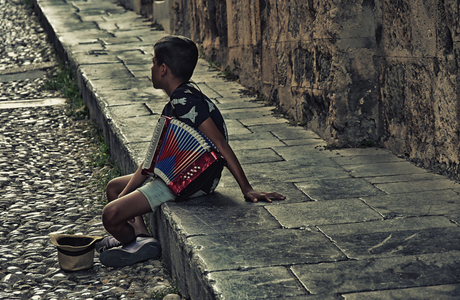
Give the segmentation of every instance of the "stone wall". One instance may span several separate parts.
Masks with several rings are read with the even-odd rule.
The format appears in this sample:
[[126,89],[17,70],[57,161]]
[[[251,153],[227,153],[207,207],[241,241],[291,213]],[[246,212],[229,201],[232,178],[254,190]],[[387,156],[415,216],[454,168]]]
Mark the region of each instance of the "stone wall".
[[238,76],[241,83],[279,105],[282,110],[321,135],[326,141],[343,146],[356,146],[371,142],[422,163],[426,167],[436,167],[456,173],[459,160],[459,80],[457,75],[459,56],[459,3],[455,0],[349,0],[345,1],[329,0],[170,0],[170,33],[189,36],[202,46],[202,51],[206,59],[218,62]]
[[447,0],[413,1],[392,1],[388,0],[383,2],[382,39],[378,45],[382,61],[379,76],[381,111],[381,117],[383,128],[381,139],[385,147],[397,153],[404,153],[411,159],[420,163],[425,167],[430,167],[459,179],[458,165],[459,161],[459,83],[458,78],[459,50],[459,2]]

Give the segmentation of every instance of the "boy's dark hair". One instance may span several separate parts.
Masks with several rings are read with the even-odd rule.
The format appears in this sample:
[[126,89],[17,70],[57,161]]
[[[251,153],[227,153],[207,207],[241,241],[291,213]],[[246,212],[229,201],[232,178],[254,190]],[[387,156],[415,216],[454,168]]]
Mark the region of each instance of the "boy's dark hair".
[[154,46],[155,56],[158,64],[160,65],[164,63],[169,67],[173,75],[185,81],[189,81],[197,64],[198,56],[198,49],[195,43],[191,40],[185,37],[179,36],[167,36],[156,42]]

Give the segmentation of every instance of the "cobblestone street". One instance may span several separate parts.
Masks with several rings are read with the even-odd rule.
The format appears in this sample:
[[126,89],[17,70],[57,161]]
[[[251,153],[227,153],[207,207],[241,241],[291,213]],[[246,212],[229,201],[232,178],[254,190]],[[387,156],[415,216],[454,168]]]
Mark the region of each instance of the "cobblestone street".
[[[29,7],[20,3],[0,1],[0,26],[2,46],[0,50],[0,177],[0,299],[161,299],[164,291],[171,288],[171,281],[159,260],[153,260],[130,267],[115,269],[101,266],[96,253],[94,269],[71,273],[63,272],[59,266],[56,247],[49,241],[50,232],[95,235],[106,235],[100,219],[103,193],[97,183],[97,175],[100,169],[89,164],[93,153],[98,151],[91,123],[87,120],[76,121],[66,116],[66,105],[1,109],[1,105],[6,103],[16,105],[18,100],[27,100],[62,97],[59,92],[42,90],[42,85],[57,70],[52,48],[46,41],[46,35]],[[14,73],[21,68],[25,68],[34,72]],[[166,299],[181,299],[176,295],[169,295]]]

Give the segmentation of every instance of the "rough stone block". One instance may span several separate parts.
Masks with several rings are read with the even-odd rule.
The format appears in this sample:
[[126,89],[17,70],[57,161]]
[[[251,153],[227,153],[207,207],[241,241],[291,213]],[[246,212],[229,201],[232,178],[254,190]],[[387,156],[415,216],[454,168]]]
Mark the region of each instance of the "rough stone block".
[[[269,179],[279,180],[281,179],[286,182],[304,182],[306,178],[322,179],[325,178],[349,178],[349,174],[341,169],[334,166],[323,165],[317,166],[309,164],[305,164],[300,160],[296,161],[286,161],[258,164],[257,169],[253,168],[247,169],[245,171],[250,180],[261,181]],[[307,194],[306,190],[303,190],[304,184],[297,186]],[[336,192],[340,194],[340,191]]]
[[404,161],[393,154],[388,153],[380,154],[374,153],[376,154],[366,155],[347,156],[341,157],[332,157],[331,159],[336,162],[340,165],[363,165],[379,163],[401,162]]
[[171,32],[171,21],[172,19],[170,15],[171,13],[171,9],[172,5],[170,0],[164,0],[160,1],[154,1],[153,6],[153,19],[156,23],[161,25],[166,32],[169,33]]
[[[311,263],[339,261],[346,258],[325,236],[318,232],[311,232],[306,230],[280,229],[273,230],[261,230],[236,233],[221,233],[217,235],[201,236],[190,237],[189,239],[196,249],[196,253],[206,261],[205,271],[229,270],[242,269],[266,266],[266,258],[270,256],[270,265]],[[261,252],[265,253],[262,257]]]
[[[433,191],[429,191],[410,193],[386,195],[371,197],[363,197],[362,199],[370,206],[385,217],[387,218],[416,216],[435,215],[449,215],[456,212],[460,203],[460,196],[452,190],[435,190]],[[418,184],[423,185],[423,183]]]
[[269,162],[281,161],[284,159],[279,156],[276,152],[271,149],[248,149],[234,150],[235,153],[239,161],[242,165],[262,163]]
[[289,146],[281,147],[274,147],[273,149],[284,159],[288,161],[301,161],[303,165],[308,165],[313,166],[318,168],[327,167],[335,168],[340,169],[339,165],[333,161],[327,158],[333,157],[327,152],[321,150],[323,145],[325,144],[318,140],[312,140],[312,142],[305,144]]
[[[251,205],[258,206],[264,206],[281,205],[288,203],[308,202],[312,200],[297,188],[292,182],[284,182],[280,180],[263,178],[265,179],[261,180],[257,177],[250,177],[251,184],[254,189],[271,192],[277,192],[287,197],[285,200],[275,200],[275,198],[271,204],[264,201],[260,201],[256,203],[250,203]],[[234,179],[228,170],[224,170],[223,175],[216,191],[220,194],[229,198],[233,198],[240,201],[244,200],[241,192],[236,181]],[[243,166],[246,171],[250,166]],[[233,199],[232,203],[236,201]]]
[[245,270],[233,270],[217,272],[212,272],[209,274],[210,280],[216,280],[215,288],[224,295],[232,295],[233,299],[246,299],[250,298],[257,299],[269,299],[282,298],[297,299],[291,297],[307,295],[307,291],[301,286],[299,282],[286,267],[272,267],[268,268],[261,268]]
[[[365,291],[371,291],[395,289],[450,284],[456,284],[458,280],[457,270],[460,264],[460,252],[455,251],[451,252],[415,256],[393,257],[381,259],[369,259],[358,261],[350,261],[338,262],[333,264],[323,263],[312,265],[300,265],[291,267],[294,273],[312,294],[317,295],[343,293],[351,293]],[[455,263],[444,263],[447,261]]]
[[271,124],[283,124],[287,123],[287,120],[283,118],[273,118],[272,116],[268,117],[264,117],[262,116],[263,117],[253,118],[243,118],[239,120],[243,125],[248,126],[260,125]]
[[420,192],[434,190],[442,190],[454,188],[458,188],[460,185],[448,179],[443,179],[426,181],[426,180],[419,181],[401,182],[387,183],[381,184],[377,184],[375,186],[389,194],[395,194],[416,192]]
[[349,258],[356,259],[376,258],[398,256],[417,255],[439,253],[460,250],[460,245],[454,241],[456,236],[460,236],[460,229],[447,218],[435,216],[434,217],[414,218],[387,220],[363,223],[334,225],[325,225],[319,226],[322,231],[334,241],[337,245]]
[[[381,190],[368,183],[362,179],[356,178],[340,178],[338,174],[335,180],[331,176],[325,177],[329,179],[319,179],[306,182],[300,182],[296,183],[296,186],[314,200],[329,200],[360,197],[379,195],[384,194]],[[325,168],[318,168],[323,170]]]
[[449,284],[445,285],[420,287],[400,289],[386,290],[381,291],[365,292],[354,293],[343,295],[344,299],[349,300],[386,300],[395,299],[418,300],[424,299],[422,300],[436,299],[441,297],[447,299],[455,299],[460,293],[460,285],[456,284]]
[[351,175],[355,177],[367,177],[380,176],[391,175],[389,176],[408,174],[417,174],[426,173],[426,171],[422,169],[417,167],[409,162],[405,161],[399,161],[400,162],[377,163],[371,164],[349,165],[343,165],[344,169],[350,172]]
[[187,236],[204,235],[211,235],[224,233],[233,233],[251,231],[255,231],[263,229],[276,229],[281,227],[275,218],[271,215],[261,206],[253,206],[249,203],[243,203],[238,206],[212,206],[212,200],[210,200],[206,206],[198,205],[194,205],[193,201],[189,201],[181,203],[177,203],[169,205],[171,211],[180,219]]
[[250,144],[248,141],[240,138],[245,136],[248,137],[248,135],[239,135],[234,138],[230,139],[229,143],[233,150],[243,150],[258,149],[274,147],[279,146],[284,146],[284,144],[278,139],[272,135],[270,136],[262,136],[258,137],[257,134],[252,134],[251,137],[252,139]]
[[284,228],[294,228],[309,227],[326,224],[340,224],[360,222],[365,222],[373,220],[381,220],[383,217],[373,210],[362,201],[358,199],[342,199],[335,201],[315,201],[307,203],[299,203],[271,206],[266,206],[266,208],[278,221]]

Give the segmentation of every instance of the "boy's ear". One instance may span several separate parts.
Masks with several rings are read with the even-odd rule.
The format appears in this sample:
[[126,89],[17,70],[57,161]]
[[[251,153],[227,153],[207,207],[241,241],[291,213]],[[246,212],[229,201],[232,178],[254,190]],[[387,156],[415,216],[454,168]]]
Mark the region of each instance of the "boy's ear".
[[168,66],[164,63],[160,66],[160,72],[162,73],[159,73],[163,76],[166,75],[169,71],[169,70]]

